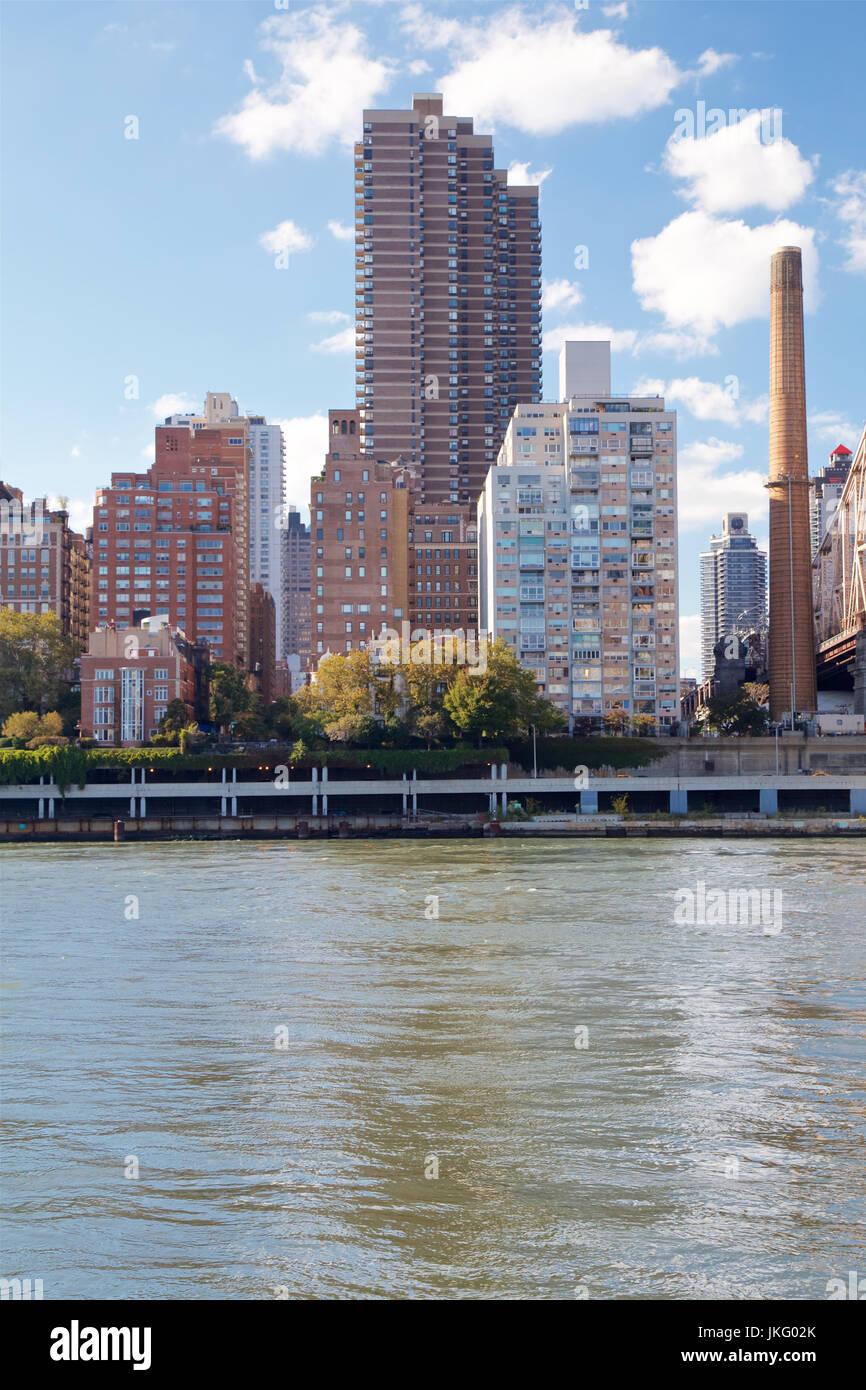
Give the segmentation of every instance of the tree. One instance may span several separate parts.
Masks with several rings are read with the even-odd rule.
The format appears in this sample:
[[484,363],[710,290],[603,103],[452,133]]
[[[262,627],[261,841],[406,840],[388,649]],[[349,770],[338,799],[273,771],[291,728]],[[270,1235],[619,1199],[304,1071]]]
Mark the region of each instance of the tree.
[[10,609],[1,609],[0,614],[0,718],[21,710],[44,711],[57,705],[68,691],[73,679],[77,647],[73,640],[66,635],[56,614],[17,613]]
[[743,692],[759,706],[767,704],[769,700],[770,688],[768,683],[746,682],[740,687]]
[[514,655],[504,642],[498,640],[488,647],[486,669],[481,673],[464,666],[458,670],[443,696],[443,704],[455,728],[462,734],[480,740],[485,737],[493,739],[527,734],[533,725],[541,733],[561,728],[565,721],[552,704],[541,695],[532,673],[521,666]]
[[208,670],[209,692],[209,709],[212,720],[219,725],[221,731],[231,735],[231,727],[236,721],[238,716],[250,708],[251,695],[245,684],[245,677],[243,672],[232,664],[223,662],[212,662]]
[[175,697],[167,706],[160,722],[159,728],[162,733],[179,735],[182,730],[186,728],[189,722],[189,714],[185,701]]
[[603,722],[607,731],[612,735],[623,734],[628,724],[628,717],[621,707],[616,707],[605,713],[603,717]]
[[269,726],[276,736],[286,737],[294,732],[293,724],[299,712],[298,701],[290,695],[284,695],[274,700],[267,711],[267,718]]
[[633,731],[637,734],[645,736],[650,735],[656,732],[657,728],[656,720],[654,716],[646,714],[637,714],[632,717],[631,723]]
[[758,735],[765,732],[768,724],[768,712],[741,688],[727,694],[713,697],[707,702],[709,725],[723,735],[738,734]]
[[239,713],[235,721],[236,733],[240,738],[250,740],[261,740],[265,738],[268,731],[265,721],[260,697],[254,693],[249,693],[249,702],[248,707]]
[[62,737],[63,723],[61,716],[55,711],[50,711],[40,717],[35,711],[22,711],[9,716],[4,722],[2,728],[3,736],[13,739],[18,743],[23,743],[30,747],[41,746],[44,741],[59,742],[66,743],[66,739]]

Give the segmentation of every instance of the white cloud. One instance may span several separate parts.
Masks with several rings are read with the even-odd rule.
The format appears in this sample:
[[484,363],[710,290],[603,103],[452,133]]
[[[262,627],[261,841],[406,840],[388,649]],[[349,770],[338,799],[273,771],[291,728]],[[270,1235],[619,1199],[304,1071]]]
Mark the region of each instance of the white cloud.
[[342,241],[350,241],[354,239],[354,229],[352,226],[343,224],[337,220],[328,220],[327,227],[335,239]]
[[140,452],[142,458],[151,463],[155,460],[155,443],[151,442],[146,445]]
[[419,75],[431,71],[429,63],[422,59],[418,59],[408,63],[408,71],[413,75]]
[[662,312],[670,328],[687,328],[704,336],[753,318],[768,317],[770,259],[773,251],[784,244],[802,246],[806,310],[817,302],[817,254],[814,229],[784,220],[751,228],[741,221],[724,221],[699,210],[683,213],[655,236],[632,241],[633,287],[643,309]]
[[611,30],[580,31],[577,14],[528,11],[517,5],[496,12],[495,26],[487,16],[463,21],[439,19],[414,5],[404,11],[404,28],[425,48],[448,48],[452,69],[436,83],[444,92],[448,111],[472,111],[481,130],[500,121],[534,135],[550,135],[577,124],[629,118],[664,105],[683,76],[674,61],[660,48],[633,49],[619,42]]
[[858,428],[839,412],[835,411],[812,412],[808,417],[808,425],[813,434],[819,439],[835,445],[841,443],[854,450],[862,428]]
[[583,298],[583,293],[579,283],[562,278],[550,281],[542,280],[542,305],[544,313],[575,307],[581,303]]
[[702,53],[698,60],[698,74],[705,77],[713,74],[722,68],[728,66],[737,61],[737,55],[729,53],[719,53],[710,47]]
[[200,413],[201,407],[201,402],[194,402],[191,397],[181,394],[176,394],[168,393],[161,396],[152,404],[150,408],[154,417],[160,422],[169,415],[180,414]]
[[70,457],[75,458],[80,457],[81,450],[77,445],[70,448]]
[[722,470],[743,456],[743,446],[711,437],[705,441],[693,443],[680,450],[678,464],[678,518],[680,531],[707,530],[728,510],[741,510],[758,520],[766,519],[768,510],[764,473],[752,469]]
[[93,508],[93,501],[81,498],[62,497],[58,494],[49,494],[46,500],[49,509],[64,509],[68,512],[70,525],[73,530],[83,534],[86,527],[94,525]]
[[741,406],[741,413],[743,418],[750,423],[759,424],[764,424],[768,422],[769,414],[769,395],[766,394],[745,402]]
[[265,250],[275,255],[282,253],[289,254],[308,250],[314,244],[311,236],[291,220],[287,219],[272,230],[264,233],[259,238],[259,242]]
[[763,206],[774,212],[781,211],[800,199],[814,176],[813,164],[801,155],[792,142],[780,136],[763,143],[761,136],[762,112],[756,111],[739,122],[725,126],[711,134],[695,138],[673,134],[665,147],[663,162],[667,172],[687,185],[680,193],[699,208],[710,213],[736,212],[753,205]]
[[271,421],[282,427],[286,452],[286,502],[308,511],[310,499],[310,479],[321,472],[329,443],[327,415],[322,414],[303,417],[296,417]]
[[637,330],[615,330],[607,325],[592,323],[572,323],[556,326],[543,334],[543,350],[558,352],[565,341],[597,340],[602,341],[610,341],[612,351],[633,352],[638,338]]
[[508,168],[507,175],[509,184],[517,186],[533,185],[540,186],[552,172],[552,166],[539,170],[530,170],[528,162],[512,161]]
[[680,615],[679,622],[680,675],[701,678],[701,619],[699,614]]
[[849,256],[843,269],[857,273],[866,273],[866,171],[849,170],[839,177],[832,186],[839,200],[836,210],[838,217],[846,229],[841,241]]
[[738,401],[729,389],[715,382],[702,381],[698,376],[671,380],[664,395],[675,404],[682,404],[695,418],[703,420],[716,420],[732,424],[738,423]]
[[627,0],[622,0],[622,3],[613,3],[602,6],[602,12],[606,18],[621,19],[627,19],[629,9]]
[[262,159],[277,151],[316,156],[335,143],[349,149],[360,132],[360,114],[363,108],[374,106],[391,81],[393,66],[389,61],[370,56],[368,41],[363,31],[350,21],[338,21],[331,12],[312,7],[290,15],[272,16],[261,25],[261,47],[281,65],[279,75],[268,85],[255,85],[235,112],[218,119],[214,131],[242,147],[251,159]]
[[634,386],[632,394],[637,395],[659,394],[671,405],[685,407],[693,417],[703,420],[716,420],[737,426],[746,421],[753,423],[762,423],[767,419],[769,398],[763,397],[753,400],[744,400],[739,393],[739,381],[733,374],[720,383],[703,380],[697,377],[677,378],[667,381],[656,379],[642,379]]
[[645,352],[655,352],[672,355],[678,360],[686,360],[696,356],[718,355],[718,347],[704,334],[678,329],[663,329],[651,331],[640,338],[635,349],[636,355]]
[[311,321],[332,324],[347,324],[351,321],[349,315],[342,311],[336,310],[327,310],[325,311],[312,311],[308,312],[307,316]]
[[351,325],[317,343],[311,345],[310,350],[317,353],[338,354],[354,352],[355,346],[355,327]]

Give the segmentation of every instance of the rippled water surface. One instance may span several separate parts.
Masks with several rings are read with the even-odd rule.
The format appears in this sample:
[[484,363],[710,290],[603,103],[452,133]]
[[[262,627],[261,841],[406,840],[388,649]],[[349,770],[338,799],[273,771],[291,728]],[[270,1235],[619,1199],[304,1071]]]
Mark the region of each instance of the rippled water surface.
[[[827,1281],[863,1269],[863,986],[866,850],[842,841],[565,841],[248,843],[9,847],[2,852],[4,947],[4,1275],[43,1278],[45,1298],[401,1297],[590,1298],[824,1298]],[[675,891],[696,886],[782,889],[783,929],[777,935],[757,925],[676,925]]]

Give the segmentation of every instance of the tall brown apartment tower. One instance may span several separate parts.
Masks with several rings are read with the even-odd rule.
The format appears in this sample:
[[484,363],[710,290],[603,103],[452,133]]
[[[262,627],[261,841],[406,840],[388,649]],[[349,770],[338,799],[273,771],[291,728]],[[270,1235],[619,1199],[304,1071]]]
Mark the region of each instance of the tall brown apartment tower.
[[537,187],[510,185],[505,171],[495,168],[492,137],[474,133],[472,119],[444,114],[441,95],[415,95],[411,111],[364,110],[362,140],[355,145],[356,311],[356,389],[361,451],[380,459],[402,457],[416,475],[416,503],[474,503],[494,462],[515,404],[541,400],[541,242]]
[[768,654],[771,720],[780,721],[788,710],[811,714],[817,707],[815,652],[814,647],[806,419],[802,264],[800,247],[787,246],[774,251],[771,260],[770,355],[769,552],[769,631]]

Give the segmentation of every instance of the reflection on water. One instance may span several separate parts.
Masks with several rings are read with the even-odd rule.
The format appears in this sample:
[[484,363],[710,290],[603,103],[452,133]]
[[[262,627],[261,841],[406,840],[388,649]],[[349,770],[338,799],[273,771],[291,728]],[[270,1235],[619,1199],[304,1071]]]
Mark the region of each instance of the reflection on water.
[[[846,842],[365,842],[12,847],[4,850],[5,1274],[43,1278],[46,1298],[404,1297],[589,1298],[824,1298],[827,1281],[866,1266],[862,1237],[862,980],[866,852]],[[759,927],[674,925],[675,891],[697,884],[783,889],[784,931],[769,937]]]

